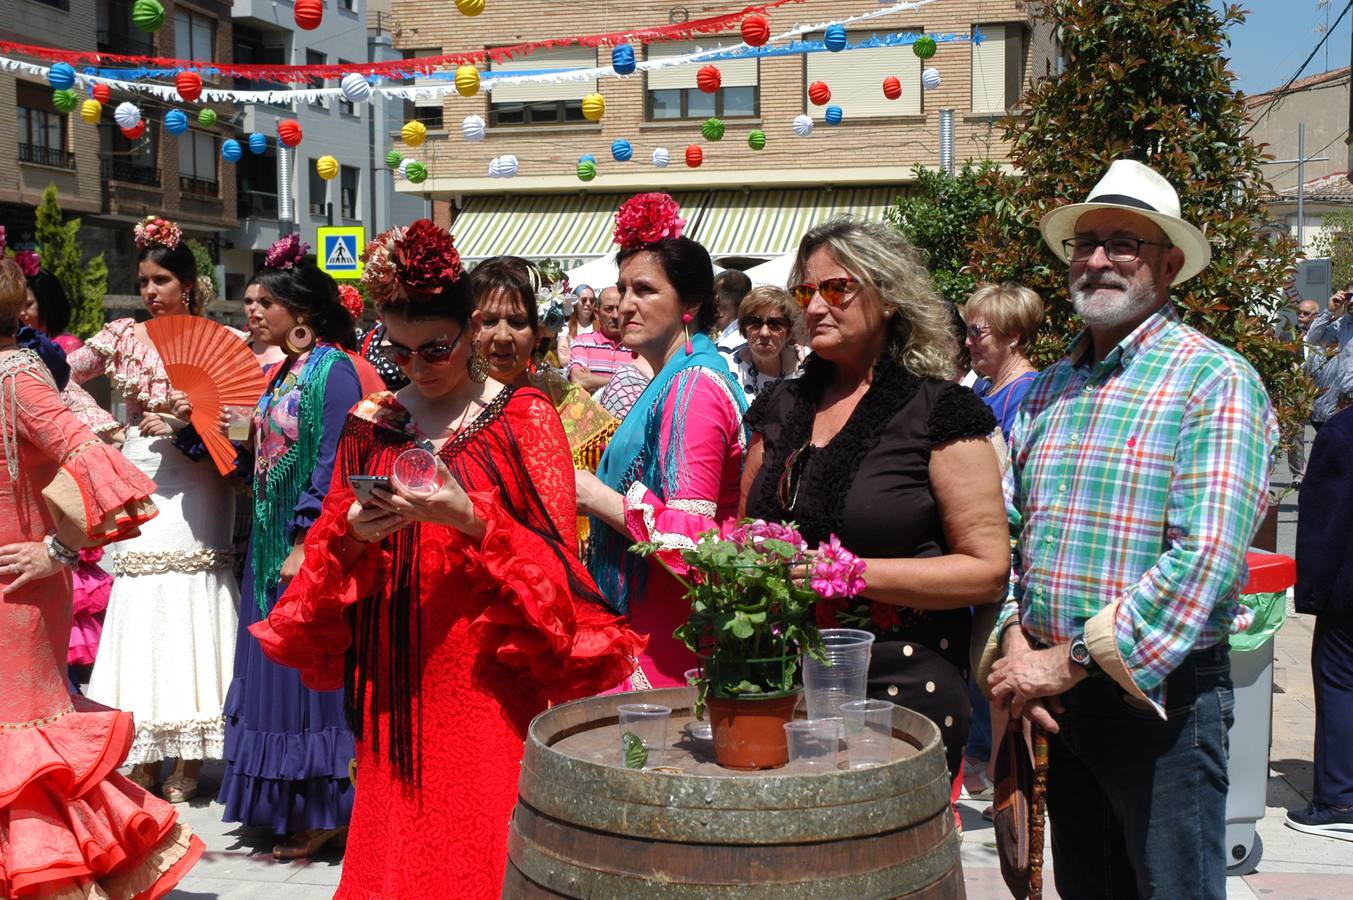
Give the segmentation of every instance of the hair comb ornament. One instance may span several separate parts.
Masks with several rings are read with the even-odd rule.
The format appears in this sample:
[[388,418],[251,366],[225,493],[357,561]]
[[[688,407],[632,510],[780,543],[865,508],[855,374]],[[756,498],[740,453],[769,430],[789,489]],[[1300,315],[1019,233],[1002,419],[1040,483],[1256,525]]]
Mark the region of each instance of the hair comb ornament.
[[176,249],[182,241],[182,234],[180,228],[173,222],[167,219],[150,215],[134,227],[134,240],[139,251],[152,246],[161,246],[171,250]]

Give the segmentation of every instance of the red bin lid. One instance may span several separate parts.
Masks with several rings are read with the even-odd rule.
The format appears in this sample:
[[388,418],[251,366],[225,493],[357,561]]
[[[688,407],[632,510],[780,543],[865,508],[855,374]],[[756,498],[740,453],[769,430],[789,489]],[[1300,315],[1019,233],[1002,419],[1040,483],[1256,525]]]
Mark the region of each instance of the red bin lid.
[[1249,570],[1249,577],[1242,591],[1247,594],[1264,593],[1272,593],[1286,590],[1295,584],[1296,576],[1296,561],[1290,557],[1279,554],[1252,550],[1247,553],[1247,563]]

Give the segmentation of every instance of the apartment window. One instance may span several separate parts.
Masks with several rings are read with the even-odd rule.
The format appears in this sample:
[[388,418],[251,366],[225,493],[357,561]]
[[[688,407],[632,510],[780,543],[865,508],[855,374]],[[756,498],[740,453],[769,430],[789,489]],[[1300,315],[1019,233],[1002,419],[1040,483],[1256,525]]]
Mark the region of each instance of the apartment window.
[[[699,91],[696,81],[698,72],[703,64],[693,64],[649,71],[647,75],[646,118],[651,121],[686,119],[703,119],[714,115],[724,118],[753,117],[759,114],[759,61],[755,58],[720,60],[716,63],[721,73],[721,88],[712,95]],[[708,49],[712,44],[707,41],[678,41],[649,45],[647,59],[654,60],[686,55],[700,48]],[[734,45],[739,41],[730,36],[729,42]]]
[[358,218],[358,198],[360,175],[360,171],[357,167],[340,166],[340,198],[341,214],[344,219],[354,220]]
[[338,0],[338,8],[345,11],[356,13],[357,11],[357,0]]
[[108,0],[96,4],[96,40],[98,50],[115,53],[137,55],[155,55],[155,39],[153,34],[148,34],[133,26],[131,20],[132,0]]
[[209,197],[219,197],[219,184],[217,175],[218,141],[215,135],[194,130],[179,137],[179,171],[181,191],[186,194]]
[[[846,122],[856,119],[922,115],[921,78],[922,64],[909,45],[854,49],[844,53],[821,52],[805,54],[805,109],[819,122],[825,114],[826,107],[809,104],[806,95],[807,86],[817,81],[826,82],[832,93],[830,104],[840,106]],[[889,100],[882,94],[882,81],[889,76],[896,76],[902,84],[902,96],[896,100]],[[877,35],[853,31],[848,37],[852,46]],[[820,33],[809,39],[822,40]]]
[[[253,65],[286,65],[289,61],[289,52],[287,44],[287,32],[266,31],[249,27],[236,22],[232,28],[235,63]],[[236,78],[235,85],[239,90],[287,90],[291,85],[270,81]],[[274,105],[289,106],[284,101]]]
[[[305,54],[305,64],[309,66],[322,66],[327,64],[327,57],[325,53],[310,49],[306,49]],[[326,80],[319,78],[310,79],[310,88],[322,88],[326,86]],[[310,101],[311,105],[318,108],[327,109],[329,104],[323,98]]]
[[35,0],[33,1],[43,5],[47,5],[54,8],[65,11],[69,11],[69,0]]
[[18,82],[16,86],[16,109],[19,161],[70,169],[75,169],[74,154],[67,151],[67,116],[55,110],[51,102],[51,93],[31,84]]
[[[358,115],[356,104],[353,103],[340,96],[338,103],[338,108],[341,114],[348,116],[357,117]],[[340,59],[338,62],[340,66],[349,66],[353,64],[349,61]]]
[[972,80],[971,110],[976,114],[1003,115],[1020,104],[1024,58],[1024,28],[1020,23],[974,25],[974,32],[981,32],[982,43],[973,42],[971,50]]
[[146,130],[141,138],[134,140],[126,138],[120,130],[110,125],[100,126],[100,146],[102,154],[102,175],[107,180],[159,188],[161,184],[161,175],[158,165],[157,153],[158,145],[158,123],[148,119]]
[[[421,97],[405,103],[404,119],[421,121],[429,130],[439,130],[443,128],[443,101],[441,97]],[[449,82],[444,80],[415,76],[406,83],[413,87],[446,86]],[[413,59],[440,56],[443,52],[441,48],[426,48],[406,51],[406,58]]]
[[318,173],[316,166],[317,159],[311,158],[307,169],[308,173],[308,184],[309,210],[312,216],[324,216],[326,211],[328,184]]
[[200,61],[212,61],[214,56],[216,22],[210,18],[180,9],[175,11],[175,57]]
[[[494,89],[490,95],[490,125],[560,124],[586,121],[582,113],[582,98],[596,90],[596,80],[553,84],[506,85]],[[513,71],[591,68],[596,66],[596,49],[587,47],[568,47],[538,50],[525,56],[492,64],[492,72],[509,73]]]
[[240,216],[268,219],[276,219],[278,215],[278,194],[277,161],[274,148],[269,147],[268,151],[260,156],[247,152],[236,166],[237,208]]

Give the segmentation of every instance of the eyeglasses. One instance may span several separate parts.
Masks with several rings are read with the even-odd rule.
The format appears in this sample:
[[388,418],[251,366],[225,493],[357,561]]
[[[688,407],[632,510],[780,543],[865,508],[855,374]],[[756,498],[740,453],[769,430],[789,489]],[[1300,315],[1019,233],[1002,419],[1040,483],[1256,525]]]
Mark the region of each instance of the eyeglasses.
[[789,325],[788,320],[781,318],[747,317],[741,320],[747,332],[754,332],[759,330],[763,327],[767,327],[774,332],[782,332],[788,329]]
[[803,475],[815,449],[810,437],[807,441],[787,457],[784,469],[777,483],[777,498],[783,510],[792,511],[797,500],[797,496]]
[[399,344],[387,341],[378,348],[383,356],[392,363],[401,367],[409,365],[414,355],[418,356],[427,364],[438,365],[447,363],[457,347],[464,334],[464,329],[448,346],[443,339],[430,342],[416,349],[411,349]]
[[855,279],[848,276],[824,279],[818,284],[806,283],[797,285],[789,289],[789,293],[802,308],[806,308],[811,302],[815,294],[820,295],[829,306],[840,306],[846,301],[848,288],[861,284]]
[[1068,260],[1083,261],[1092,257],[1098,247],[1104,247],[1108,258],[1111,262],[1122,263],[1133,262],[1139,258],[1141,247],[1145,245],[1164,247],[1173,246],[1168,243],[1132,238],[1112,238],[1105,240],[1098,240],[1088,237],[1078,237],[1063,240],[1064,254]]
[[986,334],[991,332],[991,327],[986,325],[971,325],[966,328],[967,338],[975,342],[980,342]]

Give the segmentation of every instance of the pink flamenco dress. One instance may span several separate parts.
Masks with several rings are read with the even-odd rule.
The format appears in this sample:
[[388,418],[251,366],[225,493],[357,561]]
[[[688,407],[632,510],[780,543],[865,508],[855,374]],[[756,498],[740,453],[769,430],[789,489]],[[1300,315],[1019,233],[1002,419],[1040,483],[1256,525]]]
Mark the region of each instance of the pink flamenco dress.
[[[13,575],[0,576],[0,796],[0,896],[20,898],[156,898],[171,890],[200,856],[204,847],[169,806],[116,772],[133,742],[133,716],[68,693],[66,663],[71,620],[71,579],[65,570],[12,591]],[[97,437],[64,406],[43,362],[29,351],[0,352],[0,428],[4,461],[0,471],[0,544],[40,541],[51,532],[70,547],[94,546],[131,536],[157,513],[149,499],[155,485]]]

